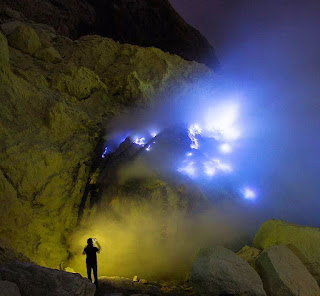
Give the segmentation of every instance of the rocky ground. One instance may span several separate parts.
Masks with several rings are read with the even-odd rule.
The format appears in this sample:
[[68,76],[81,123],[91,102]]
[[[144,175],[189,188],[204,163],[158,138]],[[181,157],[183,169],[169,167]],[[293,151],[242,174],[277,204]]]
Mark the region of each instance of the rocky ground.
[[122,296],[143,295],[147,296],[160,295],[165,295],[176,296],[183,295],[188,296],[195,295],[193,289],[188,282],[181,282],[177,281],[167,282],[151,282],[149,283],[145,280],[139,280],[135,282],[131,279],[122,278],[118,277],[99,277],[99,286],[96,293],[96,296]]
[[[136,296],[141,295],[148,296],[167,295],[176,296],[180,295],[191,296],[217,296],[226,295],[249,296],[320,296],[319,279],[319,264],[320,229],[297,225],[277,220],[269,220],[262,224],[255,236],[253,244],[255,247],[245,246],[237,254],[221,246],[213,246],[209,248],[199,250],[195,257],[189,279],[185,281],[149,281],[136,276],[131,279],[120,277],[100,277],[98,289],[86,279],[77,274],[45,268],[28,262],[14,261],[15,257],[22,260],[21,256],[8,248],[2,248],[1,262],[6,258],[5,264],[0,265],[0,284],[2,295],[20,295],[24,296],[39,295],[59,296],[63,295],[100,296]],[[264,248],[257,246],[268,242],[268,247]]]

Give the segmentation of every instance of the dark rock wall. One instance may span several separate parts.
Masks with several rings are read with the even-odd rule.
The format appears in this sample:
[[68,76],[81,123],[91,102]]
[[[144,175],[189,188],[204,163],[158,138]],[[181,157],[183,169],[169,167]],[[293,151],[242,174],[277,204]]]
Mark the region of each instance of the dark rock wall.
[[128,43],[143,46],[153,46],[178,55],[187,60],[194,60],[198,62],[204,63],[217,70],[219,64],[213,48],[202,34],[184,21],[182,17],[176,12],[167,0],[72,0],[68,1],[58,0],[47,0],[43,1],[21,0],[14,1],[6,0],[1,0],[0,2],[5,3],[14,9],[21,11],[28,18],[37,22],[44,23],[54,27],[58,33],[74,38],[87,34],[98,34],[106,37],[110,37],[122,43]]

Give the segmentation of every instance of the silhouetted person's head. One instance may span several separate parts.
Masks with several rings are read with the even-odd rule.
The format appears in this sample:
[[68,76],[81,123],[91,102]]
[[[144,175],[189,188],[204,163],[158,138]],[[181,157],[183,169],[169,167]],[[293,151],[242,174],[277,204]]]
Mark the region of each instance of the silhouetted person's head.
[[89,245],[93,245],[93,241],[92,238],[88,238],[87,243]]

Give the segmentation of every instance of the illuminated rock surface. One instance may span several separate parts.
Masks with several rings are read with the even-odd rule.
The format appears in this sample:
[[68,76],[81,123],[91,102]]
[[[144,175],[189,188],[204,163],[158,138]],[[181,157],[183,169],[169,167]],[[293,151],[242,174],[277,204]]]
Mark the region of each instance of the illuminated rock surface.
[[214,248],[200,250],[196,257],[192,267],[190,282],[195,291],[198,295],[244,295],[251,296],[266,295],[260,277],[252,267],[244,260],[226,248],[220,247],[212,247]]
[[[0,38],[0,96],[2,104],[0,111],[0,178],[1,200],[0,215],[3,222],[0,226],[0,237],[10,242],[13,248],[25,254],[33,261],[44,266],[57,267],[69,257],[69,251],[67,245],[68,238],[78,224],[80,208],[85,219],[95,203],[85,199],[84,191],[91,177],[93,163],[101,160],[103,145],[104,128],[111,118],[132,106],[147,106],[180,84],[182,93],[192,89],[191,81],[196,81],[204,75],[214,80],[214,73],[203,65],[188,62],[177,56],[171,55],[155,48],[142,48],[126,44],[122,45],[110,39],[97,36],[86,36],[77,41],[56,35],[54,30],[46,25],[31,23],[24,17],[25,27],[18,26],[7,36],[14,47],[9,47],[10,59],[9,65],[7,40],[1,33]],[[57,52],[63,59],[59,63],[44,56],[42,51],[49,48]],[[2,19],[7,22],[7,11]],[[162,183],[155,178],[154,183]]]
[[256,264],[264,284],[264,286],[268,294],[274,296],[297,296],[302,295],[315,296],[320,295],[320,290],[316,281],[299,259],[289,248],[284,245],[270,247],[263,251],[257,259]]
[[74,274],[47,268],[41,267],[31,263],[26,263],[14,262],[0,267],[0,279],[12,282],[14,282],[18,287],[22,296],[38,296],[42,295],[53,296],[92,296],[95,294],[96,288],[88,279],[83,278],[78,274]]
[[279,220],[270,220],[263,223],[258,231],[255,235],[253,242],[253,246],[260,249],[264,249],[281,244],[287,245],[304,264],[319,283],[320,281],[320,228],[315,228],[297,225]]

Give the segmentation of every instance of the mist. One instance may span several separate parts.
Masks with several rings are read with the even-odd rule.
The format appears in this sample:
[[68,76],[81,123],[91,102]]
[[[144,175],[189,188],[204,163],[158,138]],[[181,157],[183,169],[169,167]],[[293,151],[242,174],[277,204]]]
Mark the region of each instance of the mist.
[[120,276],[131,278],[135,275],[148,280],[188,280],[190,269],[196,253],[201,247],[208,247],[214,245],[223,245],[237,251],[245,242],[249,243],[250,238],[244,236],[248,229],[249,222],[243,209],[227,203],[216,208],[211,207],[200,214],[188,215],[181,209],[173,207],[164,213],[162,209],[161,200],[148,200],[148,202],[139,201],[123,204],[115,202],[111,203],[110,208],[95,216],[91,224],[82,228],[69,239],[73,242],[70,248],[74,256],[69,264],[76,272],[86,275],[85,264],[85,256],[81,256],[88,237],[96,237],[103,248],[98,256],[98,271],[100,275],[115,276]]
[[[320,31],[319,4],[314,1],[303,3],[296,1],[271,1],[255,3],[248,1],[231,13],[232,19],[224,29],[225,37],[218,50],[223,72],[214,80],[205,79],[196,85],[190,86],[190,93],[178,90],[151,108],[131,113],[115,119],[107,128],[106,143],[111,154],[128,135],[134,140],[145,138],[145,149],[151,143],[151,151],[120,171],[118,178],[122,182],[132,179],[150,178],[159,173],[158,167],[162,167],[162,181],[167,182],[166,175],[178,174],[188,183],[198,186],[208,198],[208,208],[191,215],[182,209],[174,207],[162,214],[159,200],[150,199],[122,204],[112,202],[92,218],[92,223],[81,229],[72,238],[73,244],[69,247],[73,254],[81,253],[87,238],[96,236],[101,242],[103,250],[99,256],[100,274],[161,278],[176,276],[186,279],[195,253],[199,248],[219,244],[237,251],[243,244],[249,244],[255,232],[263,221],[270,219],[281,219],[291,222],[316,227],[320,227],[320,184],[319,180],[320,170],[320,97],[319,87],[320,83]],[[203,166],[197,166],[197,174],[191,175],[180,169],[179,162],[186,161],[186,154],[197,152],[189,144],[180,147],[173,138],[160,139],[161,134],[178,127],[187,130],[194,124],[201,126],[201,132],[197,135],[200,145],[199,152],[216,158],[232,166],[232,172],[219,172],[212,176],[205,176]],[[205,128],[208,124],[226,124],[227,130],[238,131],[237,136],[220,139],[217,134]],[[217,189],[221,182],[231,185],[230,197],[217,199]],[[76,271],[84,273],[83,264],[78,255],[70,263]],[[254,198],[246,198],[242,191],[246,185],[253,189],[255,194]],[[232,147],[231,153],[221,153],[218,147],[226,143]],[[162,234],[163,220],[169,226],[167,237],[163,240]]]
[[252,0],[230,1],[201,0],[197,1],[171,0],[172,5],[187,21],[198,29],[205,35],[216,50],[223,69],[223,77],[242,92],[248,105],[252,106],[251,115],[247,117],[249,127],[254,129],[253,133],[248,133],[248,141],[241,157],[248,173],[259,181],[262,191],[260,203],[265,209],[265,216],[279,218],[308,225],[320,226],[318,211],[320,207],[319,194],[319,123],[320,108],[319,97],[319,70],[320,62],[319,55],[320,43],[319,38],[320,2],[315,0],[304,1],[294,0],[289,1],[283,0],[256,1]]
[[233,28],[228,28],[229,44],[231,39],[238,44],[225,50],[225,54],[221,54],[221,58],[224,69],[225,76],[239,85],[253,106],[253,112],[249,125],[255,126],[255,132],[252,138],[248,140],[244,158],[250,161],[250,174],[259,178],[263,195],[262,203],[269,218],[278,218],[298,223],[319,227],[320,190],[319,175],[320,163],[318,159],[319,143],[319,120],[320,110],[319,91],[320,79],[319,72],[320,66],[319,51],[320,47],[319,34],[319,10],[320,6],[318,1],[262,1],[258,3],[249,0],[238,13],[233,12]]

